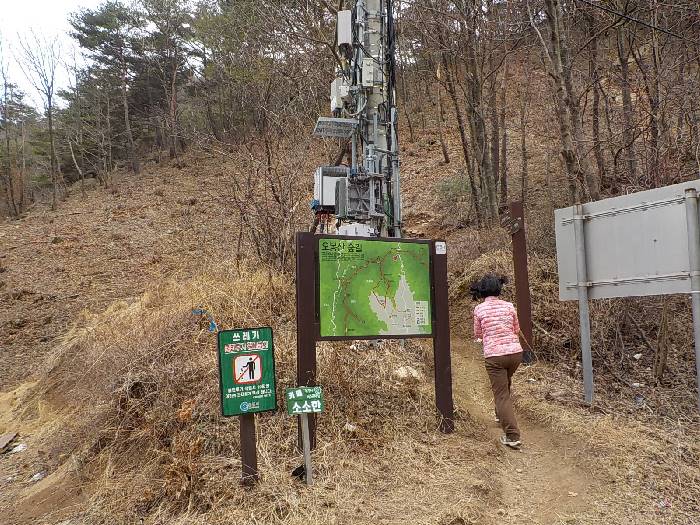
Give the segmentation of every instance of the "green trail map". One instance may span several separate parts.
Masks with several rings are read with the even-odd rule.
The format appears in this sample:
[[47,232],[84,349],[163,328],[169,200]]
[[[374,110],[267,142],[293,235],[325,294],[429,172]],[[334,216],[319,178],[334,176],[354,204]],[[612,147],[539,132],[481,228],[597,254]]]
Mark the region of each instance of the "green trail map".
[[432,331],[430,268],[430,244],[425,243],[355,239],[320,238],[319,243],[320,337],[366,337],[430,335]]

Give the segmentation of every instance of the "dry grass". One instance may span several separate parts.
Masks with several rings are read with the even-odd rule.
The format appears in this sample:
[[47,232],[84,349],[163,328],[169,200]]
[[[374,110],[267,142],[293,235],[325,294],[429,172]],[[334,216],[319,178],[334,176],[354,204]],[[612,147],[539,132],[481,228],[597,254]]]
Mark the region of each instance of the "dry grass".
[[[690,308],[687,298],[680,296],[662,298],[598,300],[590,302],[593,358],[597,382],[605,386],[599,397],[599,407],[616,413],[623,412],[638,419],[649,421],[666,420],[673,423],[678,420],[690,423],[697,420],[695,370],[692,346]],[[533,349],[538,358],[557,365],[558,369],[574,379],[581,379],[578,307],[575,301],[559,302],[556,258],[534,252],[529,255],[529,274],[533,308],[535,345]],[[508,248],[489,251],[471,261],[462,271],[456,271],[451,286],[451,298],[458,315],[462,314],[461,326],[469,329],[471,322],[470,313],[474,305],[468,293],[471,284],[486,273],[495,272],[509,276],[512,282],[512,254]],[[664,306],[671,314],[666,317],[668,355],[665,370],[661,378],[655,377],[653,369],[659,346],[659,334]],[[514,285],[505,287],[504,298],[514,302]]]
[[[206,308],[221,327],[274,325],[279,395],[284,387],[294,385],[294,289],[284,275],[244,266],[239,274],[232,262],[204,267],[198,276],[161,285],[131,303],[120,302],[98,315],[85,313],[52,358],[53,364],[43,380],[41,396],[71,411],[75,425],[60,435],[62,448],[72,451],[76,471],[92,492],[91,503],[82,518],[91,523],[131,523],[142,517],[149,523],[171,523],[177,516],[181,523],[240,521],[247,523],[399,523],[408,518],[413,523],[484,523],[491,487],[477,459],[484,449],[484,432],[478,425],[466,424],[467,430],[448,437],[438,434],[430,381],[398,380],[393,371],[408,365],[429,376],[429,354],[424,346],[410,343],[406,349],[386,343],[381,352],[369,351],[361,344],[351,350],[348,344],[319,345],[319,378],[328,399],[328,411],[321,418],[318,449],[315,454],[318,482],[310,491],[289,475],[298,462],[295,420],[279,412],[259,415],[259,459],[263,482],[251,492],[239,486],[240,469],[237,420],[220,418],[214,335],[206,331],[207,321],[191,313],[194,308]],[[371,380],[363,370],[376,369],[379,377]],[[346,422],[358,427],[353,431],[346,429]]]
[[645,423],[634,418],[609,411],[584,408],[572,400],[580,396],[581,384],[566,377],[548,365],[539,364],[527,371],[527,376],[537,382],[527,382],[522,374],[515,383],[519,395],[517,404],[521,414],[562,435],[579,450],[586,450],[589,470],[599,479],[606,479],[611,489],[600,493],[595,505],[608,515],[618,517],[617,523],[696,524],[700,511],[700,453],[698,426],[683,420]]
[[[41,268],[34,280],[61,284],[59,295],[41,299],[67,311],[53,322],[57,334],[92,295],[101,299],[87,306],[97,311],[117,298],[131,296],[135,299],[113,303],[102,314],[82,313],[53,356],[34,401],[62,411],[61,428],[46,430],[46,448],[59,448],[91,499],[82,512],[84,523],[147,523],[424,524],[454,525],[504,522],[495,509],[507,506],[502,493],[511,473],[494,475],[493,464],[505,462],[481,425],[464,414],[453,437],[437,434],[430,381],[430,352],[415,343],[403,350],[387,343],[378,353],[358,344],[319,345],[319,379],[326,389],[329,411],[321,417],[320,446],[314,455],[318,483],[310,490],[288,475],[299,463],[294,420],[281,413],[259,415],[259,458],[263,481],[249,492],[238,485],[240,470],[237,420],[220,418],[214,338],[204,318],[191,314],[196,307],[209,310],[222,328],[257,325],[274,325],[279,391],[294,384],[294,290],[288,276],[261,267],[209,262],[233,250],[218,241],[238,229],[237,211],[227,193],[230,172],[217,161],[203,171],[198,160],[188,181],[165,170],[141,183],[153,192],[141,202],[126,183],[110,198],[95,194],[77,217],[59,217],[35,229],[39,244],[22,247],[20,234],[7,236],[14,271],[36,251]],[[698,435],[693,404],[692,354],[689,350],[688,309],[682,300],[672,300],[670,364],[662,381],[655,385],[646,369],[654,355],[639,332],[654,346],[658,335],[659,301],[597,301],[592,308],[598,400],[594,411],[581,408],[576,305],[557,301],[556,267],[553,252],[551,210],[559,204],[541,158],[532,164],[531,202],[538,205],[529,218],[530,264],[536,323],[536,352],[543,362],[527,373],[538,381],[518,383],[520,412],[558,435],[573,436],[592,476],[611,482],[596,504],[609,523],[693,523],[698,513]],[[439,145],[429,140],[406,146],[405,169],[407,215],[412,233],[430,237],[449,236],[453,323],[461,331],[470,325],[469,283],[486,272],[512,273],[508,238],[503,230],[471,230],[453,209],[432,213],[440,199],[434,182],[459,172],[459,143],[456,135],[447,138],[454,163],[441,166]],[[399,382],[392,372],[404,365],[415,367],[427,380]],[[108,242],[98,238],[93,251],[79,239],[88,239],[95,224],[101,224]],[[60,233],[77,225],[86,230],[73,238]],[[83,293],[83,276],[103,270],[87,281],[95,289]],[[366,380],[362,370],[376,368],[379,380]],[[100,216],[86,213],[99,204],[105,208]],[[620,312],[628,312],[640,323],[637,328]],[[595,523],[580,513],[573,523]],[[26,310],[37,309],[33,296],[26,300]],[[168,234],[156,243],[147,233]],[[60,265],[73,271],[61,279]],[[547,156],[548,148],[536,148],[540,157]],[[145,280],[152,286],[141,296]],[[529,140],[548,141],[546,134]],[[86,254],[76,267],[76,254]],[[348,432],[346,422],[358,427]],[[63,239],[52,245],[54,234]]]
[[[577,307],[575,302],[559,302],[555,258],[530,253],[530,279],[535,325],[535,351],[540,361],[517,380],[518,404],[521,415],[569,438],[589,457],[589,468],[596,477],[607,479],[614,489],[602,493],[596,505],[608,515],[619,516],[619,523],[696,524],[700,511],[700,451],[695,378],[690,333],[689,305],[684,297],[666,298],[667,306],[674,314],[668,320],[670,347],[666,372],[660,381],[653,377],[652,370],[663,303],[663,298],[591,301],[591,310],[596,401],[592,410],[582,405],[583,394]],[[453,309],[464,314],[463,326],[469,327],[472,303],[468,295],[469,285],[485,273],[494,272],[512,276],[512,256],[509,250],[490,250],[474,260],[453,279],[451,289]],[[513,286],[507,286],[504,299],[513,301]]]

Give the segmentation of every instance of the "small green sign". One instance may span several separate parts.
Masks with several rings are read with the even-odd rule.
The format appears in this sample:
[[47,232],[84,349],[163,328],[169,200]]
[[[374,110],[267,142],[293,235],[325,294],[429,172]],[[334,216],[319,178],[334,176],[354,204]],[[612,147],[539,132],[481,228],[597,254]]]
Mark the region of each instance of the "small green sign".
[[313,387],[298,387],[286,389],[285,394],[288,415],[299,415],[304,414],[319,413],[324,410],[324,403],[321,386]]
[[218,356],[222,415],[227,416],[235,416],[245,414],[276,410],[275,371],[273,337],[272,329],[268,327],[259,328],[235,330],[226,330],[218,332]]

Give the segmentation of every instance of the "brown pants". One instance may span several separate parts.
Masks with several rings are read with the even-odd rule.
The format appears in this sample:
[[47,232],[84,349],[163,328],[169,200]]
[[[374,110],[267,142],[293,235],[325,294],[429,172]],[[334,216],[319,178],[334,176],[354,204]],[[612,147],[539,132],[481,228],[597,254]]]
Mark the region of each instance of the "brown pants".
[[486,358],[485,363],[486,369],[491,383],[496,409],[496,414],[499,419],[503,430],[509,439],[514,440],[520,440],[520,434],[515,416],[510,393],[512,376],[518,368],[522,361],[522,352],[512,354]]

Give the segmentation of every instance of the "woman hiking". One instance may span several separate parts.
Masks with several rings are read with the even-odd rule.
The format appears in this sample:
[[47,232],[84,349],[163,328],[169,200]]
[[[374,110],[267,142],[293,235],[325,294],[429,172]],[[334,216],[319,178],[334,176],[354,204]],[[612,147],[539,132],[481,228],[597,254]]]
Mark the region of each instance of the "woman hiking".
[[496,409],[496,420],[500,422],[504,434],[500,439],[501,444],[517,450],[521,445],[521,438],[514,412],[511,396],[511,378],[522,362],[523,351],[519,341],[520,330],[516,310],[512,303],[499,299],[503,286],[507,281],[504,277],[487,274],[470,288],[473,299],[484,299],[474,310],[474,335],[477,340],[482,339],[486,370],[491,383]]

